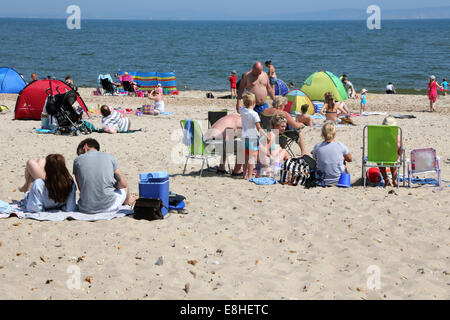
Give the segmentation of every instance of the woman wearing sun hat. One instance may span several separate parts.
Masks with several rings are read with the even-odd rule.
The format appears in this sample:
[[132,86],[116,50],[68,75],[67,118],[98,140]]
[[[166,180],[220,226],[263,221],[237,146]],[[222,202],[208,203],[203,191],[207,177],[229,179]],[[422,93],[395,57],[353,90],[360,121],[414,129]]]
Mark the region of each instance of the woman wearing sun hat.
[[437,98],[437,88],[443,88],[436,82],[436,78],[433,74],[431,77],[430,75],[429,83],[427,89],[428,99],[429,97],[430,103],[430,112],[436,111],[435,106],[435,105]]

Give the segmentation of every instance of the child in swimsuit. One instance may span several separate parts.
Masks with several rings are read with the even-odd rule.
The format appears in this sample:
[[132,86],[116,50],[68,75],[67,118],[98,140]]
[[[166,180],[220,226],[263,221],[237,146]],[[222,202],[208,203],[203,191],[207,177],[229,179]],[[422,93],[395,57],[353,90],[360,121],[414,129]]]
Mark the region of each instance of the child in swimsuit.
[[301,114],[300,114],[296,116],[296,120],[297,122],[305,124],[307,126],[308,126],[312,127],[314,124],[314,122],[310,115],[307,114],[308,108],[309,108],[308,104],[305,104],[301,106]]
[[361,116],[363,112],[365,112],[367,101],[367,97],[366,95],[367,91],[366,89],[362,89],[360,96],[361,101],[360,108],[360,114]]
[[444,96],[445,96],[448,89],[448,83],[446,78],[443,78],[442,87],[441,91],[442,91]]
[[237,88],[236,81],[237,83],[236,70],[235,72],[233,69],[232,74],[228,79],[230,83],[231,98],[234,99],[236,98],[237,94]]

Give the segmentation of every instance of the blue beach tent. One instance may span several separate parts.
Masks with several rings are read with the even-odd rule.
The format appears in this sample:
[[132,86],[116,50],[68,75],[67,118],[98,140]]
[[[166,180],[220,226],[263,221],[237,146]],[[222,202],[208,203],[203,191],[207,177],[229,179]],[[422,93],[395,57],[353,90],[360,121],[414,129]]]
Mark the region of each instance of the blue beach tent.
[[285,96],[289,91],[288,86],[281,80],[277,79],[277,83],[274,86],[275,93],[276,97],[278,95]]
[[19,93],[27,84],[21,75],[16,71],[12,68],[8,67],[0,67],[0,93]]

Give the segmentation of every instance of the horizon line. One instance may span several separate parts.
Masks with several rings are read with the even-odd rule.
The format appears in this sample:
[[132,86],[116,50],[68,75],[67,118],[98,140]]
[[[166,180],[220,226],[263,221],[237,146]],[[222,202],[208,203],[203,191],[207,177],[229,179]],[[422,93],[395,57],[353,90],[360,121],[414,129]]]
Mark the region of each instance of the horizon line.
[[[160,19],[147,18],[149,19],[137,18],[83,18],[81,20],[115,21],[160,21],[162,22],[173,21],[198,22],[203,21],[223,22],[230,21],[257,22],[264,22],[268,21],[275,22],[285,22],[308,21],[318,21],[322,22],[331,21],[366,21],[366,19],[352,18],[332,19],[334,18],[326,19],[321,18],[319,19],[256,19],[251,18],[245,19],[238,18],[220,19],[190,19],[186,18]],[[450,17],[446,18],[384,18],[381,20],[396,21],[415,21],[438,20],[450,20]],[[16,17],[0,16],[0,19],[8,19],[49,20],[65,20],[68,18],[60,18],[38,17]]]

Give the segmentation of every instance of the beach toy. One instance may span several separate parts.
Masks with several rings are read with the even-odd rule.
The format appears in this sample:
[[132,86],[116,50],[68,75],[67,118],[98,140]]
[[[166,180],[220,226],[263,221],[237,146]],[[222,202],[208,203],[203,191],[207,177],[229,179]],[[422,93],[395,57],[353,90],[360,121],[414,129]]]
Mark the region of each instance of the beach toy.
[[366,173],[366,176],[369,181],[373,183],[377,183],[381,182],[382,178],[381,173],[378,167],[372,167],[374,168],[370,168]]
[[350,188],[351,186],[351,178],[350,174],[344,172],[344,173],[341,174],[339,181],[337,185],[339,187],[346,188]]
[[144,114],[140,111],[136,111],[136,115],[139,117],[143,115]]
[[165,206],[161,211],[164,217],[168,213],[169,201],[169,176],[167,172],[153,172],[149,173],[140,173],[139,190],[139,197],[146,198],[161,199]]

